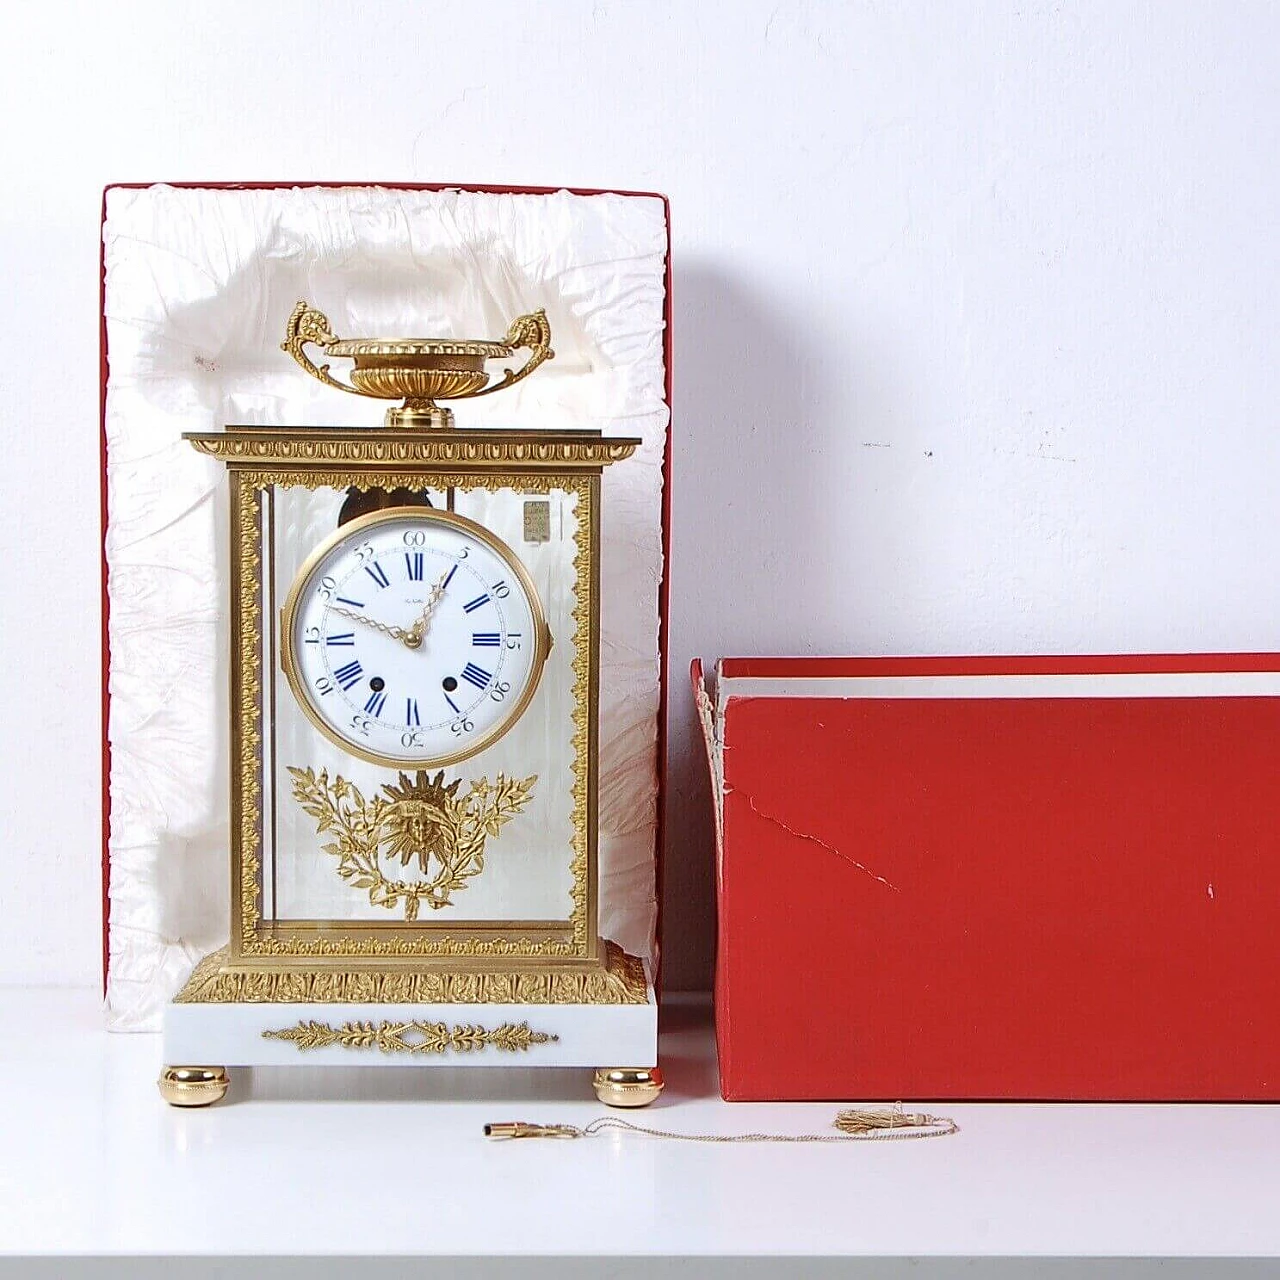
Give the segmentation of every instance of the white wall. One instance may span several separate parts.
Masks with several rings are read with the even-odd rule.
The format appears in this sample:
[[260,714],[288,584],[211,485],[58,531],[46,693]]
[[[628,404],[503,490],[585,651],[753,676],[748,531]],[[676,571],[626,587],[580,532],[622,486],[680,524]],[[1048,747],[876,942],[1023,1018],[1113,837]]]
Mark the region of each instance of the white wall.
[[1277,155],[1280,11],[1269,5],[1190,3],[620,3],[170,3],[25,5],[7,10],[0,76],[7,102],[0,144],[0,341],[6,372],[0,420],[10,471],[0,508],[0,640],[7,699],[0,778],[0,981],[91,982],[98,966],[97,247],[100,188],[108,181],[302,179],[498,182],[662,189],[673,199],[676,373],[670,840],[666,864],[668,978],[679,987],[708,981],[711,941],[710,822],[684,674],[690,655],[763,652],[912,652],[1279,648],[1277,509]]

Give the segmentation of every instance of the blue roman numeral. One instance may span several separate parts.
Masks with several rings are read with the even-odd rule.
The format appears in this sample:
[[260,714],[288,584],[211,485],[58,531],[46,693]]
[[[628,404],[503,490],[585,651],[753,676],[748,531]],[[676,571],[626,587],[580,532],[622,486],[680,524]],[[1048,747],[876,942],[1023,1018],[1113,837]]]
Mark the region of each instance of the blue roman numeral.
[[384,588],[389,585],[389,579],[379,564],[375,562],[374,564],[365,566],[365,570],[373,579],[379,588]]
[[446,691],[443,695],[446,701],[455,713],[461,715],[461,710]]
[[406,724],[409,726],[420,726],[420,719],[417,701],[412,698],[406,698]]
[[359,681],[363,671],[362,664],[358,660],[354,660],[334,671],[334,675],[344,691],[348,690]]
[[375,691],[370,696],[364,707],[365,712],[375,717],[380,717],[385,704],[387,695],[381,691]]
[[484,690],[492,678],[490,673],[472,663],[467,663],[461,673],[461,678],[466,680],[479,689]]
[[335,633],[326,637],[326,644],[332,646],[354,646],[354,633]]
[[457,570],[457,564],[455,563],[450,569],[442,584],[442,589],[446,588]]
[[357,608],[364,608],[363,602],[356,601],[343,597],[339,596],[335,598],[342,603]]
[[499,633],[473,633],[472,642],[475,647],[499,647],[501,638]]
[[408,579],[412,581],[422,581],[424,573],[424,555],[420,552],[406,552],[405,557]]
[[468,603],[464,605],[464,611],[468,613],[472,612],[486,604],[490,599],[489,595],[486,593],[477,597]]

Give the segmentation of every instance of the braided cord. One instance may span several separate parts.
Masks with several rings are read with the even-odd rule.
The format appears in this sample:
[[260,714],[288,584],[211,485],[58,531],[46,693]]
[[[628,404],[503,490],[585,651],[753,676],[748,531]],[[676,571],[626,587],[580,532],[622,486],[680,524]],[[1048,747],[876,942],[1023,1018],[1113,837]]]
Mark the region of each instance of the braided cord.
[[728,1135],[696,1134],[671,1131],[641,1125],[614,1117],[601,1117],[576,1130],[577,1136],[588,1137],[607,1130],[625,1131],[665,1139],[705,1143],[745,1143],[766,1142],[789,1143],[837,1143],[851,1141],[876,1141],[918,1139],[948,1136],[959,1132],[959,1126],[950,1118],[919,1114],[905,1114],[900,1106],[890,1110],[847,1110],[839,1113],[833,1125],[841,1132],[832,1134],[784,1134],[752,1133]]

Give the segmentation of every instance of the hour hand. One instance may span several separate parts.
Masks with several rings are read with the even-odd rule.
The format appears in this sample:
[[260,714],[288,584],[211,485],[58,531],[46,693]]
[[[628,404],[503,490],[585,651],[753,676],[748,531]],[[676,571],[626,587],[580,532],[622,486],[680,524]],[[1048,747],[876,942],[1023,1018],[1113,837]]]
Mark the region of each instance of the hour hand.
[[370,627],[406,644],[410,647],[417,647],[421,639],[414,639],[412,631],[406,631],[401,628],[385,624],[367,616],[339,606],[330,604],[330,611]]
[[421,615],[410,630],[406,641],[412,648],[420,646],[425,635],[432,614],[444,594],[445,584],[450,572],[445,572],[432,588]]

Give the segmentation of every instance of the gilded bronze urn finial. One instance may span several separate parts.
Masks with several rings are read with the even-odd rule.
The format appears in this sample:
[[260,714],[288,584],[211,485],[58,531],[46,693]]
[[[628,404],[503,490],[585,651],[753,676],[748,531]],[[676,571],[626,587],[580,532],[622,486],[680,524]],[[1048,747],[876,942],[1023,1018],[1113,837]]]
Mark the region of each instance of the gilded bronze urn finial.
[[[514,319],[502,341],[435,339],[379,338],[341,340],[333,332],[327,317],[304,300],[298,302],[289,319],[282,347],[311,375],[336,389],[376,398],[405,400],[402,405],[387,408],[385,426],[418,429],[448,428],[454,424],[452,410],[436,404],[437,399],[475,398],[507,388],[522,380],[553,355],[550,345],[550,327],[543,309]],[[349,385],[330,375],[328,363],[316,366],[303,351],[308,343],[318,346],[325,355],[353,359]],[[508,367],[496,382],[485,366],[488,360],[512,358],[522,348],[530,351],[529,359],[517,370]]]

